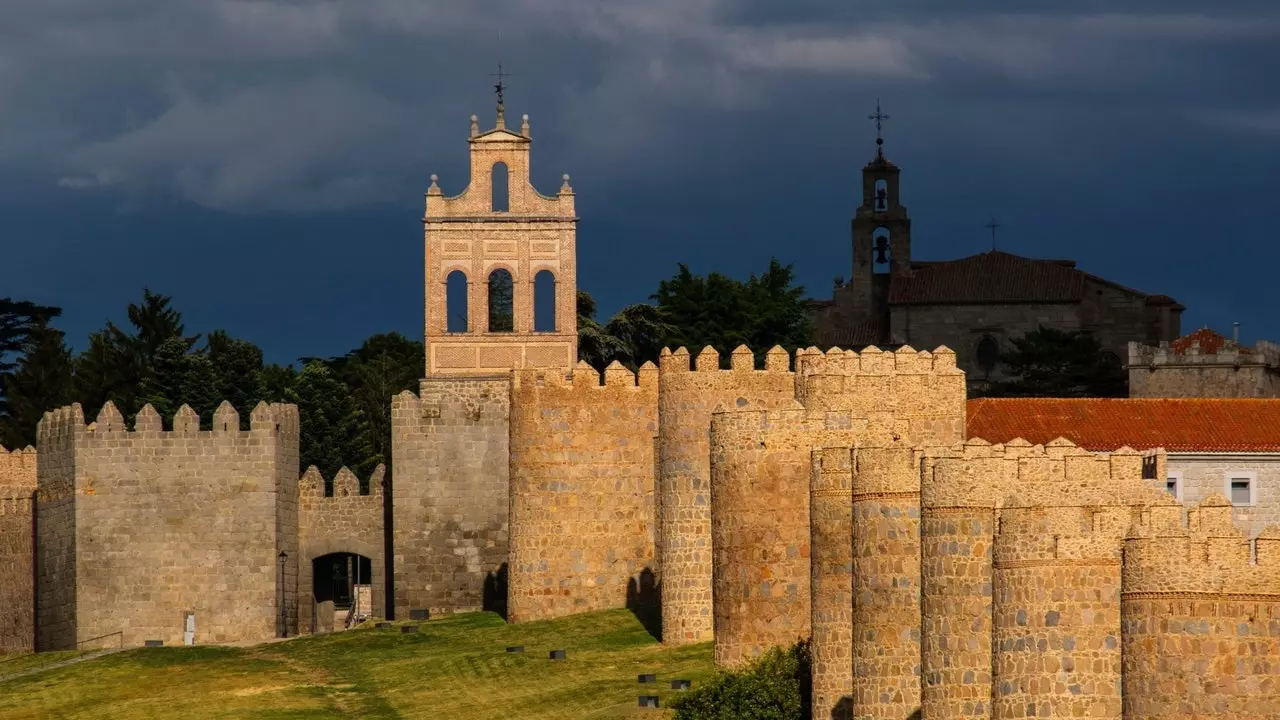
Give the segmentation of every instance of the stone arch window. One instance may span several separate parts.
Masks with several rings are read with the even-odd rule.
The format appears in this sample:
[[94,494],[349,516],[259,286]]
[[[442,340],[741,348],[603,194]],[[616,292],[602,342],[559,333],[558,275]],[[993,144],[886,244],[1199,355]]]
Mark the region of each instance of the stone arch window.
[[511,273],[503,268],[497,268],[490,273],[488,281],[488,293],[489,307],[488,332],[514,332],[514,283]]
[[879,212],[889,210],[888,182],[882,178],[876,180],[874,184],[873,197],[873,210]]
[[979,341],[976,348],[976,358],[978,366],[985,374],[990,375],[995,368],[999,360],[999,344],[997,340],[990,335],[984,335]]
[[464,333],[469,331],[468,286],[466,274],[461,270],[454,270],[447,275],[446,282],[445,311],[446,315],[446,331],[452,333]]
[[507,165],[503,162],[498,162],[493,165],[491,173],[491,211],[496,212],[507,212],[509,208],[509,173]]
[[872,265],[874,273],[889,273],[891,265],[891,236],[887,227],[879,227],[873,233],[872,241],[873,259]]
[[534,324],[533,331],[538,332],[556,332],[556,281],[554,273],[550,270],[544,269],[536,274],[534,280]]

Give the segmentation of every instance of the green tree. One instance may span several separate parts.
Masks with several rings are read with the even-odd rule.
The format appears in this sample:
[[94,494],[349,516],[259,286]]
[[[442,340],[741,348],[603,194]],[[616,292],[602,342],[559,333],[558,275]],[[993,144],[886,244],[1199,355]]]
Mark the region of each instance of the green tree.
[[17,365],[11,356],[23,353],[33,333],[38,332],[47,327],[49,322],[61,315],[61,308],[39,305],[29,301],[21,301],[10,298],[0,298],[0,419],[8,417],[11,412],[8,401],[5,380],[6,374],[14,370]]
[[579,290],[577,294],[577,312],[578,356],[580,361],[584,361],[601,371],[617,357],[627,350],[622,340],[612,335],[595,319],[597,304],[587,292]]
[[811,651],[807,640],[788,648],[773,647],[743,668],[735,671],[721,671],[709,682],[677,698],[673,705],[676,720],[806,720],[811,717]]
[[993,381],[983,394],[990,396],[1055,397],[1127,397],[1127,374],[1114,354],[1104,352],[1100,343],[1092,334],[1084,331],[1064,331],[1041,326],[1036,330],[1027,333],[1021,338],[1012,339],[1013,349],[999,355],[1008,379]]
[[215,330],[207,335],[205,352],[213,375],[213,386],[220,401],[225,400],[235,407],[240,416],[241,428],[248,429],[249,416],[254,408],[266,395],[263,356],[262,350],[253,343],[231,337],[223,330]]
[[418,382],[424,366],[424,348],[422,342],[412,341],[397,333],[386,333],[370,337],[359,348],[329,361],[328,365],[349,389],[351,400],[363,418],[367,436],[359,445],[359,453],[368,453],[361,457],[352,457],[347,465],[360,477],[363,486],[377,464],[382,463],[391,471],[391,399],[404,390],[418,392]]
[[302,469],[314,464],[324,476],[328,488],[336,472],[343,466],[356,467],[362,466],[372,454],[368,441],[367,421],[356,406],[347,387],[323,361],[311,360],[298,374],[289,393],[289,400],[297,405],[302,429],[300,441],[300,462]]
[[44,412],[70,404],[73,398],[72,358],[62,332],[42,323],[35,328],[27,331],[25,341],[20,347],[21,354],[9,370],[0,375],[0,380],[6,391],[6,414],[0,417],[0,445],[13,449],[35,444],[37,427]]

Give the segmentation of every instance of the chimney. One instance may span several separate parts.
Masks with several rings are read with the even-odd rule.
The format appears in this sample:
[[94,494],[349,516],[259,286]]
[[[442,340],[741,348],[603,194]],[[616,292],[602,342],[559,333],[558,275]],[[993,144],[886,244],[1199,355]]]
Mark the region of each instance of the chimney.
[[1233,322],[1233,343],[1239,346],[1239,336],[1240,322]]

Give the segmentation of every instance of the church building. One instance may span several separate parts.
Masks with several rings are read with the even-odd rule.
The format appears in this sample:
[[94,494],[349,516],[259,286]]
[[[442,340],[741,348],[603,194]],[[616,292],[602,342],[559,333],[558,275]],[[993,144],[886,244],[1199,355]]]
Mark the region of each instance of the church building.
[[[1093,334],[1117,365],[1122,365],[1131,341],[1153,346],[1178,338],[1183,307],[1167,295],[1144,293],[1079,269],[1073,260],[1030,258],[995,250],[953,260],[918,260],[912,257],[910,216],[900,194],[900,169],[883,155],[883,138],[878,134],[876,156],[862,170],[862,201],[852,221],[853,266],[851,280],[836,287],[832,299],[811,301],[819,348],[839,347],[858,350],[871,345],[884,349],[907,345],[928,350],[944,344],[956,352],[958,364],[976,387],[1002,377],[999,355],[1013,348],[1010,341],[1042,326],[1067,331],[1084,330]],[[870,119],[885,119],[879,110]]]

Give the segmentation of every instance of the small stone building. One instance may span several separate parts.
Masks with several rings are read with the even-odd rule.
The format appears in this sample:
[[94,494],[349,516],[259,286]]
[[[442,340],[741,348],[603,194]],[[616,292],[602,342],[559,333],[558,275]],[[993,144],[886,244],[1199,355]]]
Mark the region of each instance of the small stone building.
[[1230,339],[1206,327],[1170,342],[1161,342],[1158,347],[1130,341],[1128,353],[1129,397],[1280,397],[1280,344],[1259,340],[1253,348],[1239,345],[1238,326]]
[[879,144],[876,157],[862,169],[862,201],[852,221],[853,266],[850,279],[839,278],[831,300],[812,300],[817,346],[856,349],[872,345],[889,349],[905,344],[927,348],[946,346],[956,351],[958,366],[967,373],[971,389],[1002,377],[998,354],[1012,348],[1010,341],[1043,326],[1065,331],[1090,331],[1120,366],[1131,342],[1154,344],[1178,337],[1183,307],[1168,296],[1141,292],[1077,268],[1073,260],[1028,258],[995,249],[955,260],[919,260],[912,255],[912,224],[900,193],[900,168],[885,157]]
[[1280,399],[981,398],[967,401],[967,435],[1002,443],[1019,437],[1040,444],[1062,437],[1092,452],[1112,452],[1124,446],[1143,451],[1164,448],[1167,452],[1167,470],[1164,476],[1150,479],[1152,483],[1190,507],[1218,493],[1231,503],[1233,522],[1251,537],[1255,537],[1266,527],[1280,523]]

